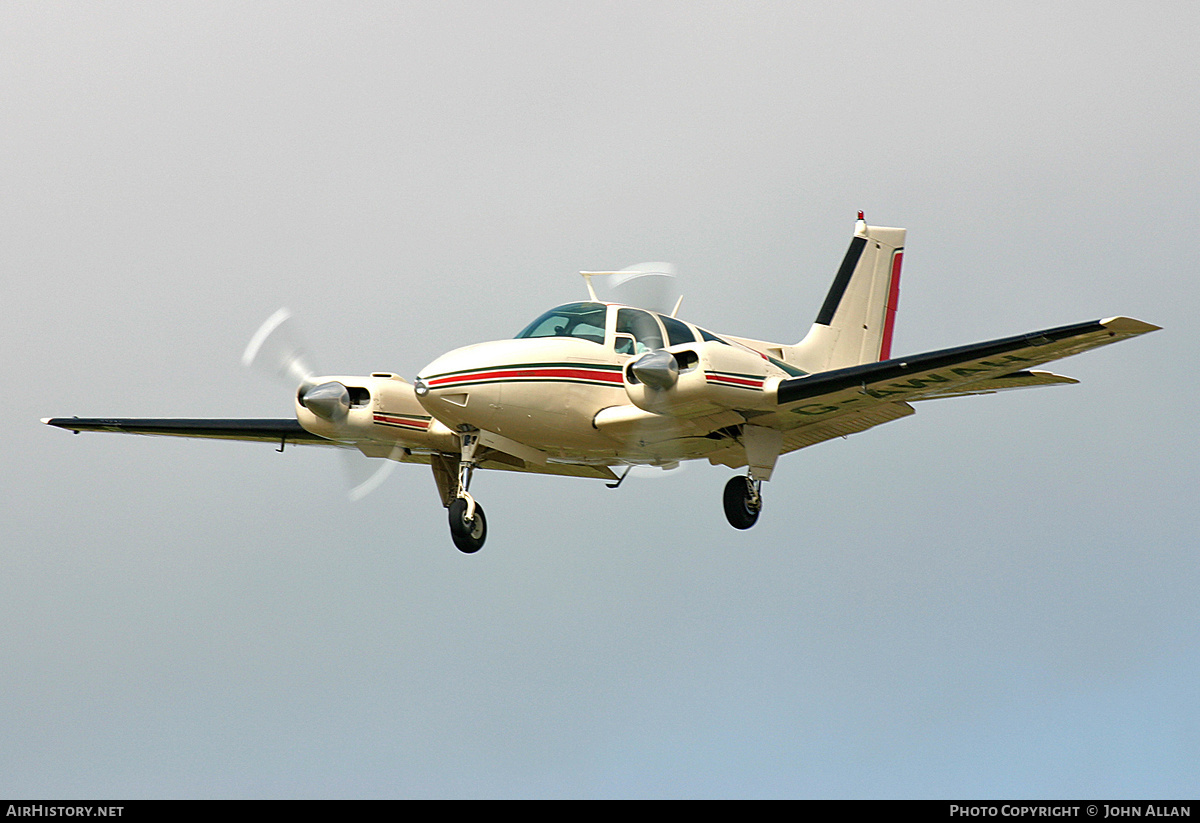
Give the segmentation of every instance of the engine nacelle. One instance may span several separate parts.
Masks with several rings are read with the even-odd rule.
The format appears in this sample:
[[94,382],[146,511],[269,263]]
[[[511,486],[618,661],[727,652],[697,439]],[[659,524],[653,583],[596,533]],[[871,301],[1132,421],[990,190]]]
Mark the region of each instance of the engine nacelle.
[[686,417],[708,414],[725,409],[742,409],[763,406],[769,401],[764,390],[767,379],[768,361],[755,352],[718,341],[708,341],[646,352],[630,360],[623,369],[624,388],[631,402],[639,408],[658,414]]
[[341,375],[317,377],[297,391],[295,409],[298,420],[307,431],[334,440],[371,441],[454,452],[459,448],[457,438],[420,405],[411,383],[391,373],[375,373],[368,377]]

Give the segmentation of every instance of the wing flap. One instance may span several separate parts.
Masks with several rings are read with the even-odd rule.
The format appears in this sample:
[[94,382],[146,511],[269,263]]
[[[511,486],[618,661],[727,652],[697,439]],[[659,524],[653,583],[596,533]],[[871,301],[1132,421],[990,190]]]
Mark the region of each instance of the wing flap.
[[519,466],[498,461],[483,460],[480,468],[552,475],[617,480],[617,475],[607,466],[601,465],[560,463],[550,462],[540,464],[524,462]]
[[[876,426],[912,415],[916,410],[904,402],[885,402],[872,407],[819,420],[784,431],[781,454],[791,452],[838,437],[844,437],[867,430]],[[710,463],[725,465],[736,469],[747,465],[745,449],[739,446],[724,449],[709,456]]]
[[[544,464],[531,463],[499,451],[488,451],[477,465],[480,470],[504,471],[614,480],[618,477],[608,466],[601,465],[548,462]],[[440,455],[435,452],[412,450],[402,450],[385,456],[400,463],[431,464],[439,457],[456,466],[457,455]]]
[[784,432],[783,453],[790,452],[838,437],[845,437],[891,421],[901,419],[915,413],[915,409],[906,403],[886,403],[856,414],[847,414],[814,424]]

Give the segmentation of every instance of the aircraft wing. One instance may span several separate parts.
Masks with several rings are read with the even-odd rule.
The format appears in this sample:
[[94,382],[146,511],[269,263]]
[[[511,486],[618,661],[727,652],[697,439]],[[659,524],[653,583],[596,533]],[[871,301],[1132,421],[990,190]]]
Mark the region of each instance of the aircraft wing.
[[219,419],[129,418],[71,418],[44,418],[43,423],[74,432],[89,431],[215,439],[336,446],[346,445],[307,432],[296,419]]
[[[372,457],[385,457],[404,463],[430,463],[431,455],[427,450],[409,449],[396,450],[394,443],[341,442],[332,440],[307,432],[296,419],[219,419],[85,418],[71,417],[67,418],[44,418],[43,423],[77,433],[87,431],[194,438],[268,442],[281,446],[292,444],[357,448]],[[607,466],[577,465],[563,463],[535,464],[502,453],[488,450],[480,462],[480,468],[496,470],[597,478],[614,481],[617,477]]]
[[[839,369],[781,381],[777,390],[777,411],[746,415],[749,422],[783,430],[782,454],[833,438],[853,434],[915,413],[910,402],[991,393],[1012,389],[1076,383],[1075,379],[1031,368],[1045,363],[1159,329],[1153,325],[1126,317],[1116,317]],[[736,467],[745,466],[745,454],[741,448],[729,448],[710,455],[710,461]]]
[[1160,328],[1131,318],[1118,317],[1043,330],[1032,333],[839,369],[781,381],[777,396],[780,410],[795,414],[800,420],[827,417],[878,402],[911,401],[1073,381],[1050,373],[1030,371],[1033,367]]

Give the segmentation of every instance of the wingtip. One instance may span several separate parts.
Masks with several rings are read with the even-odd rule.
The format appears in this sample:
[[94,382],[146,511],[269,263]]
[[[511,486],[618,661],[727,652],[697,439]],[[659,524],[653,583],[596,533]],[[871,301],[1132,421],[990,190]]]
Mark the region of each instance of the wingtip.
[[1126,334],[1142,334],[1160,330],[1162,327],[1132,318],[1121,316],[1102,319],[1099,323],[1112,332]]

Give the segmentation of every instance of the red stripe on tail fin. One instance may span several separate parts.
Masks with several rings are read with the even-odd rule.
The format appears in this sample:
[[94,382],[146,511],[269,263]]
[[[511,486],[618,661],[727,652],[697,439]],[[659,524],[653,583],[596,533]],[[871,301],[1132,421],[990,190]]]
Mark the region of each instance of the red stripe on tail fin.
[[879,357],[879,361],[890,360],[895,319],[899,297],[900,274],[903,256],[903,250],[898,250],[893,254],[892,269],[886,307],[884,327]]

